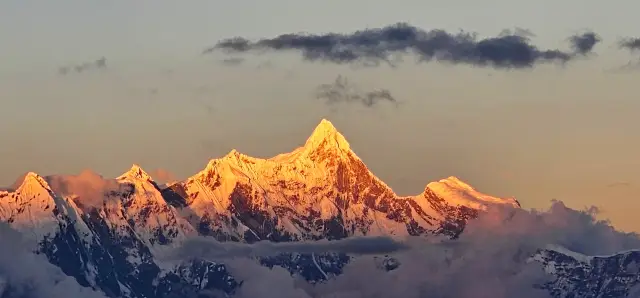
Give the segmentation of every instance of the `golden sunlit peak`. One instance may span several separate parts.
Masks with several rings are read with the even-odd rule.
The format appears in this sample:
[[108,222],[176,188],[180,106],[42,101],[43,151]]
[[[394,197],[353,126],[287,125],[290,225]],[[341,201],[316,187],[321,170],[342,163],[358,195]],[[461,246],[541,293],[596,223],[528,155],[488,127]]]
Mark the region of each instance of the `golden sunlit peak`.
[[317,148],[321,144],[325,142],[329,146],[335,146],[343,150],[347,150],[351,147],[344,137],[335,127],[330,121],[326,119],[322,119],[320,123],[316,127],[311,135],[305,144],[305,147],[311,149]]
[[23,176],[22,181],[19,185],[17,185],[18,183],[17,184],[13,186],[18,186],[17,188],[21,188],[26,187],[32,185],[40,185],[44,187],[48,187],[48,185],[46,181],[45,181],[43,177],[34,172],[28,172]]
[[235,149],[232,149],[224,156],[229,157],[241,155],[242,154]]
[[337,131],[337,130],[333,124],[328,120],[324,118],[320,121],[320,122],[316,128],[316,129],[320,128],[324,130],[330,130]]
[[39,179],[40,177],[41,176],[34,172],[28,172],[24,175],[24,179]]
[[446,178],[439,180],[442,182],[448,182],[457,184],[462,185],[467,185],[468,187],[468,184],[462,181],[462,180],[455,176],[450,176]]
[[152,178],[137,164],[133,164],[129,170],[118,178],[119,179],[130,178],[134,178],[145,179],[149,180]]
[[35,181],[39,181],[43,179],[41,176],[34,172],[28,172],[24,175],[23,182],[23,183],[28,181],[29,180]]

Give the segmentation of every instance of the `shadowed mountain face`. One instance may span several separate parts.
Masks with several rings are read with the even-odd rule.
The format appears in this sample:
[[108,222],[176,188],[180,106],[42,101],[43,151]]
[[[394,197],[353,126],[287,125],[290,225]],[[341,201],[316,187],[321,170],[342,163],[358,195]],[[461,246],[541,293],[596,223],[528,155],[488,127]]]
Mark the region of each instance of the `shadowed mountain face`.
[[547,272],[559,277],[541,286],[545,289],[554,297],[583,297],[587,298],[608,297],[640,297],[640,251],[629,251],[607,256],[587,256],[569,251],[560,247],[551,247],[540,251],[530,259],[539,262],[544,265]]
[[[234,150],[222,158],[211,160],[203,170],[191,177],[162,189],[139,167],[134,165],[129,171],[109,183],[80,192],[55,177],[43,177],[31,172],[12,191],[0,191],[0,220],[5,221],[34,243],[33,251],[46,256],[51,263],[61,268],[64,273],[75,278],[80,285],[100,290],[111,297],[195,297],[199,292],[213,290],[231,294],[242,284],[227,271],[226,265],[202,260],[160,261],[156,256],[162,249],[179,245],[188,237],[200,235],[223,241],[254,243],[263,240],[278,242],[327,239],[332,240],[363,235],[425,236],[443,235],[453,239],[462,233],[467,222],[492,204],[520,207],[516,200],[485,195],[455,177],[429,183],[420,195],[405,197],[399,196],[373,174],[351,149],[349,144],[329,121],[323,120],[302,147],[269,159],[252,158]],[[272,257],[261,257],[260,262],[266,267],[281,266],[313,283],[341,273],[343,267],[354,257],[343,254],[325,254],[321,255],[288,253]],[[591,297],[585,293],[617,293],[638,280],[622,279],[615,288],[594,287],[573,269],[554,272],[561,275],[558,281],[545,286],[557,297]],[[549,263],[567,257],[562,252],[540,251],[537,261]],[[381,268],[391,271],[399,265],[391,259],[385,259]],[[573,292],[564,291],[568,284],[560,278],[572,281]],[[571,264],[572,268],[588,268],[584,263]],[[98,194],[99,201],[89,200],[89,194]],[[616,256],[599,262],[615,262]],[[579,296],[566,296],[577,292]]]

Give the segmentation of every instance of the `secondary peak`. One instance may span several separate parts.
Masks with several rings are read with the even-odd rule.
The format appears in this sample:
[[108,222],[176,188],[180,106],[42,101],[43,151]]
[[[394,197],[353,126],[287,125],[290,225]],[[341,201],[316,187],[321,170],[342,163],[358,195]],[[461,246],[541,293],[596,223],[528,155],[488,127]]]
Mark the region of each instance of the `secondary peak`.
[[35,187],[39,186],[48,189],[49,187],[48,183],[47,183],[43,177],[34,172],[26,172],[28,173],[24,174],[23,178],[19,179],[20,182],[16,182],[12,188],[17,189],[23,189],[26,187]]
[[235,149],[230,149],[232,150],[228,152],[225,156],[226,157],[234,157],[234,156],[236,157],[242,155],[242,154]]
[[139,165],[135,164],[133,164],[129,170],[125,173],[119,177],[119,179],[128,178],[134,178],[146,180],[151,180],[151,176],[146,173]]

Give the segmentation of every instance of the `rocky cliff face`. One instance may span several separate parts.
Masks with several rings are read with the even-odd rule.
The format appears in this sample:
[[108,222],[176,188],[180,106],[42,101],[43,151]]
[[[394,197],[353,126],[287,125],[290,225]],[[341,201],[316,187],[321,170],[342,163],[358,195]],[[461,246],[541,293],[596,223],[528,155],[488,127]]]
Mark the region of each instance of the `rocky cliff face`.
[[545,271],[554,277],[552,281],[540,286],[548,291],[554,297],[583,297],[587,298],[606,297],[640,297],[640,251],[631,251],[605,256],[587,256],[567,250],[561,247],[551,247],[540,251],[529,260],[544,264]]
[[[34,252],[45,255],[51,263],[61,268],[64,273],[75,278],[80,285],[100,289],[111,297],[168,297],[178,291],[196,290],[213,286],[230,292],[238,284],[225,272],[225,266],[208,262],[193,262],[182,264],[160,264],[153,259],[154,248],[159,245],[169,245],[191,233],[193,229],[178,218],[173,209],[163,199],[158,188],[141,169],[136,166],[117,179],[117,188],[104,189],[104,200],[101,206],[84,206],[82,198],[55,193],[45,179],[34,173],[27,174],[17,190],[0,192],[0,219],[8,222],[34,244]],[[213,281],[202,283],[203,279]],[[182,287],[175,287],[176,282]]]

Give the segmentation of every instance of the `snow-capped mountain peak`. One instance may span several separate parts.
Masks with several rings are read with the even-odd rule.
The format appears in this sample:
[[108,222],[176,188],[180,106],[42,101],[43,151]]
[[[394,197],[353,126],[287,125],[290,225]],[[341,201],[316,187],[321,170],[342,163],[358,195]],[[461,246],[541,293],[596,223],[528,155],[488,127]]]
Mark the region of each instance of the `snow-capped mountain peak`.
[[501,198],[488,195],[482,193],[453,175],[438,181],[429,183],[425,189],[425,193],[431,192],[440,197],[447,198],[448,203],[452,205],[464,206],[475,209],[480,210],[486,209],[487,204],[500,204],[511,205],[517,208],[521,206],[518,201],[512,198]]
[[137,179],[149,181],[153,181],[153,180],[150,175],[143,170],[139,165],[135,164],[133,164],[129,170],[117,178],[117,180],[126,180]]
[[240,152],[235,149],[233,149],[228,153],[226,153],[228,154],[224,156],[227,158],[236,158],[240,156],[241,154]]
[[[323,119],[302,147],[269,159],[254,158],[232,150],[223,157],[211,160],[204,170],[163,192],[181,212],[196,215],[190,217],[191,224],[224,239],[231,235],[237,239],[249,241],[268,239],[338,238],[356,234],[402,234],[447,233],[455,235],[462,231],[464,220],[475,216],[475,212],[490,203],[509,203],[513,201],[493,197],[480,193],[456,177],[450,177],[430,184],[422,195],[403,197],[396,195],[391,188],[373,174],[352,150],[344,136],[328,120]],[[260,218],[265,221],[257,226],[255,218]],[[341,223],[335,227],[328,227],[336,221]],[[244,226],[233,223],[247,221]],[[464,218],[459,218],[458,214],[464,214]]]
[[[373,174],[351,149],[347,141],[328,120],[323,119],[302,147],[269,159],[254,158],[233,150],[221,158],[211,160],[205,169],[187,179],[161,189],[141,167],[135,164],[117,179],[106,179],[98,184],[87,182],[87,178],[95,182],[100,177],[71,177],[72,188],[64,189],[50,176],[44,178],[32,172],[27,173],[8,190],[0,190],[0,218],[35,242],[33,248],[83,285],[102,290],[110,297],[136,298],[189,297],[215,289],[230,295],[243,283],[236,281],[223,264],[199,260],[163,261],[158,257],[167,246],[179,245],[188,237],[196,235],[215,238],[219,241],[252,242],[264,240],[278,242],[327,239],[332,240],[364,235],[428,236],[439,235],[456,238],[465,230],[468,221],[478,216],[490,204],[520,207],[515,199],[494,197],[481,193],[454,175],[428,184],[420,195],[400,196]],[[640,251],[632,251],[610,256],[585,256],[560,248],[551,247],[541,251],[529,260],[541,262],[549,274],[558,278],[541,286],[555,297],[622,297],[640,284],[637,268],[627,265],[640,263]],[[343,267],[356,257],[345,254],[296,253],[259,258],[260,264],[269,267],[278,266],[314,282],[342,273]],[[85,209],[79,202],[87,203]]]
[[6,221],[12,224],[13,227],[21,231],[27,231],[27,238],[34,240],[41,240],[46,236],[51,235],[58,230],[58,225],[54,224],[58,219],[59,213],[64,213],[73,208],[63,199],[54,193],[50,186],[43,177],[33,172],[28,172],[23,176],[21,184],[19,179],[14,186],[19,184],[20,185],[11,191],[0,192],[0,221]]
[[331,122],[325,119],[322,119],[318,126],[314,130],[310,137],[307,140],[303,148],[304,148],[303,152],[309,154],[315,151],[321,150],[342,152],[346,152],[350,151],[350,145],[345,138],[335,127]]
[[50,187],[43,177],[34,172],[27,172],[22,179],[22,181],[16,189],[19,192],[27,189],[38,190],[45,190],[48,192],[52,191]]

